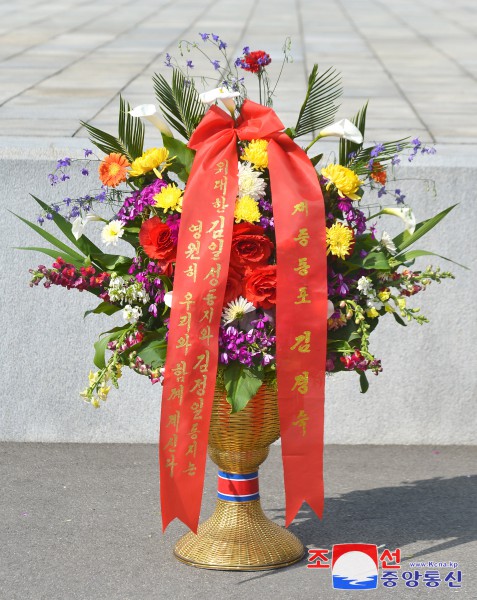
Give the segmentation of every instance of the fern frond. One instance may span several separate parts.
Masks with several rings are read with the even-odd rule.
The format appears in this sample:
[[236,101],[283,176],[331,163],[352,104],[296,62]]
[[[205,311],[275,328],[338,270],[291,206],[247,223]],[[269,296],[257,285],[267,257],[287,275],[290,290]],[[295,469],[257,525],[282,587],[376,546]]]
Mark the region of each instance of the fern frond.
[[184,76],[178,69],[174,69],[171,86],[162,75],[155,74],[153,80],[156,97],[165,119],[172,128],[185,138],[189,139],[195,129],[205,113],[205,105],[199,100],[199,95],[192,80],[187,80]]
[[91,142],[106,154],[115,153],[119,153],[124,155],[131,161],[142,155],[144,142],[144,125],[139,118],[132,117],[129,113],[131,107],[120,95],[120,101],[118,131],[118,137],[108,133],[82,121],[81,124],[89,133]]
[[318,73],[318,65],[315,63],[309,77],[306,96],[300,111],[295,129],[295,137],[297,137],[318,131],[334,121],[339,105],[335,104],[335,100],[340,97],[342,93],[341,80],[340,74],[335,70],[330,68],[320,75]]

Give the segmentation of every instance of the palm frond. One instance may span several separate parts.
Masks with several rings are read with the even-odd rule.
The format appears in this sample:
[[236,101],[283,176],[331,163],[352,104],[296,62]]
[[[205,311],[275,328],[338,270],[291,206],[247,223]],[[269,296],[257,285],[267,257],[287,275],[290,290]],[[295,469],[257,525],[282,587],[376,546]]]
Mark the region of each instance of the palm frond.
[[330,68],[320,75],[318,72],[318,65],[315,63],[309,77],[306,96],[300,111],[295,129],[295,137],[297,137],[311,133],[313,134],[333,122],[339,106],[334,101],[342,95],[341,79],[340,74],[335,70]]
[[[368,174],[370,173],[369,163],[374,145],[367,148],[362,148],[357,151],[356,155],[351,157],[348,163],[348,167],[352,169],[358,176]],[[384,165],[390,161],[391,161],[394,156],[411,145],[408,138],[403,138],[398,140],[384,143],[383,148],[376,159],[382,165]]]
[[[339,143],[339,164],[344,166],[348,165],[351,159],[350,155],[357,152],[361,149],[363,144],[358,144],[342,138]],[[353,124],[358,128],[362,135],[364,140],[368,102],[366,102],[364,106],[358,112],[352,120]]]
[[155,74],[153,78],[153,82],[157,100],[159,104],[165,119],[172,128],[185,138],[189,139],[205,113],[205,105],[199,100],[199,95],[192,80],[188,80],[184,76],[178,69],[173,69],[172,86],[161,74]]
[[81,124],[89,132],[91,142],[106,154],[116,152],[124,155],[131,161],[142,155],[144,142],[144,125],[139,118],[132,117],[129,113],[131,106],[120,95],[120,101],[118,131],[118,137],[108,133],[82,121]]

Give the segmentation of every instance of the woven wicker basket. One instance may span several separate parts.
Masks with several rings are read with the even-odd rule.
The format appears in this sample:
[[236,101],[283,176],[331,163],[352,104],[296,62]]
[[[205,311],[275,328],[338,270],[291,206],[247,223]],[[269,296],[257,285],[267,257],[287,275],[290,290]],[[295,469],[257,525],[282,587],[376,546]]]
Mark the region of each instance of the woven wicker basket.
[[[304,547],[295,535],[268,519],[263,513],[259,499],[247,501],[233,501],[218,499],[214,514],[199,527],[197,535],[191,532],[179,539],[174,552],[175,556],[184,563],[202,568],[229,570],[262,570],[283,567],[299,561],[304,555]],[[270,444],[279,438],[280,432],[276,388],[266,380],[244,410],[231,415],[224,387],[218,382],[215,392],[209,435],[209,455],[222,471],[232,474],[250,474],[255,472],[268,455]]]

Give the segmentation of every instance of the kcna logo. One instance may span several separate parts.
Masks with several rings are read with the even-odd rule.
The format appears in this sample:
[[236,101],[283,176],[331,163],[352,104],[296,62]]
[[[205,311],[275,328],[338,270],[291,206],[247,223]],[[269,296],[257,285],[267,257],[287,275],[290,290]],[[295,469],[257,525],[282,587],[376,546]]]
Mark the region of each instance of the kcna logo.
[[378,555],[377,546],[372,544],[338,544],[333,546],[331,566],[332,572],[333,589],[376,589],[378,585]]

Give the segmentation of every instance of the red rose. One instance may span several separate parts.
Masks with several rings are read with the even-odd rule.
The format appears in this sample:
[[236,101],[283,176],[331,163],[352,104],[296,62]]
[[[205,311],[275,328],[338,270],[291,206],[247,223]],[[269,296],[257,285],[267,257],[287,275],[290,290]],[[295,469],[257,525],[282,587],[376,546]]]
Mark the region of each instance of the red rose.
[[248,223],[241,223],[234,225],[231,250],[230,263],[234,268],[242,272],[247,268],[254,268],[267,265],[269,259],[274,249],[273,243],[268,237],[264,235],[263,230],[259,225],[255,225]]
[[143,223],[139,233],[139,241],[145,253],[151,258],[155,259],[161,264],[166,266],[176,260],[176,252],[177,248],[171,235],[171,230],[167,224],[162,222],[160,218],[155,216]]
[[269,309],[276,305],[276,286],[277,282],[276,273],[276,265],[265,265],[249,272],[245,280],[244,287],[245,297],[257,307],[265,309]]
[[230,267],[226,287],[224,299],[224,307],[230,302],[236,299],[243,294],[243,275],[237,271],[232,267]]

